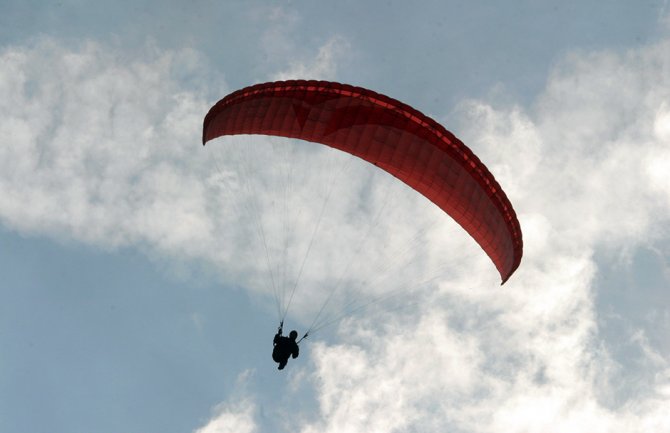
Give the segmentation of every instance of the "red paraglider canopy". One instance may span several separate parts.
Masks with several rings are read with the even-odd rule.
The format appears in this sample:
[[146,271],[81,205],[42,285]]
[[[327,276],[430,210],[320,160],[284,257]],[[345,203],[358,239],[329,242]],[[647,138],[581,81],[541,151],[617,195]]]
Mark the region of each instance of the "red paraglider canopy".
[[521,230],[513,207],[498,183],[486,167],[469,148],[437,122],[404,103],[367,89],[339,83],[320,81],[291,80],[259,84],[242,89],[228,95],[211,108],[203,122],[203,145],[208,141],[224,135],[258,134],[288,137],[324,144],[357,156],[379,167],[406,183],[445,211],[469,233],[489,256],[501,274],[503,284],[520,264],[523,247]]

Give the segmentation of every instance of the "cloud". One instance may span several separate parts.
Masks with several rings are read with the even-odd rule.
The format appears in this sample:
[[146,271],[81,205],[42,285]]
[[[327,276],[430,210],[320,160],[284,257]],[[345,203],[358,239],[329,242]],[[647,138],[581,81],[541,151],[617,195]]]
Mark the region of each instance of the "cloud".
[[[199,261],[223,269],[227,278],[270,296],[279,290],[285,306],[294,288],[303,295],[292,301],[311,318],[332,287],[323,287],[326,281],[340,281],[344,287],[370,278],[371,269],[389,264],[402,265],[407,254],[397,256],[417,230],[397,223],[412,220],[411,208],[402,208],[384,221],[374,220],[377,211],[369,205],[393,198],[417,202],[406,189],[370,189],[376,171],[335,151],[312,145],[239,137],[229,142],[219,140],[203,148],[200,144],[201,124],[212,94],[220,98],[221,78],[211,76],[197,52],[160,50],[149,44],[132,55],[92,41],[70,47],[45,37],[28,45],[5,48],[0,54],[2,59],[0,97],[0,131],[4,141],[0,151],[0,220],[5,226],[23,233],[91,244],[106,249],[131,247],[176,264]],[[335,39],[327,43],[313,61],[305,63],[325,72],[335,67],[331,54],[342,41]],[[363,243],[362,236],[371,222],[379,223]],[[386,258],[375,262],[355,260],[366,255]],[[356,244],[357,257],[341,257]],[[342,227],[341,220],[356,218],[358,223]],[[278,206],[280,196],[290,197],[284,209]],[[378,293],[389,283],[376,281]],[[297,174],[287,181],[287,169]],[[392,225],[395,237],[386,239]]]
[[319,48],[315,58],[305,61],[292,61],[289,67],[285,70],[273,75],[271,80],[306,79],[333,80],[337,75],[337,68],[345,56],[345,53],[350,49],[350,45],[345,38],[338,36],[333,36]]
[[252,371],[244,371],[238,377],[235,390],[231,394],[226,401],[216,406],[212,417],[204,426],[197,429],[193,433],[255,433],[258,429],[255,418],[256,407],[252,399],[247,394],[245,389],[246,383],[252,374]]
[[[221,206],[227,208],[236,219],[235,225],[243,231],[236,240],[228,238],[228,244],[248,266],[245,273],[251,281],[250,286],[260,288],[266,293],[278,292],[280,312],[291,303],[291,317],[309,325],[327,298],[329,304],[315,325],[337,319],[340,312],[350,311],[380,297],[392,302],[387,296],[408,285],[417,286],[439,268],[454,266],[457,260],[445,260],[447,249],[463,243],[463,257],[476,251],[465,234],[425,199],[384,172],[343,153],[324,146],[278,138],[230,137],[211,144],[211,151],[220,169],[216,183],[223,189]],[[453,235],[451,243],[431,245],[431,252],[443,258],[429,264],[429,251],[423,247],[433,230],[442,230],[443,235]],[[345,307],[352,299],[355,303]]]
[[[600,264],[594,256],[602,250],[610,262],[633,255],[637,249],[668,244],[670,166],[668,162],[667,109],[670,98],[670,43],[665,42],[627,52],[572,53],[559,63],[531,111],[518,107],[494,107],[482,101],[467,101],[455,113],[464,139],[489,166],[513,201],[524,231],[525,255],[518,273],[501,290],[482,283],[486,263],[476,261],[443,279],[440,291],[415,315],[390,316],[374,321],[351,321],[340,329],[343,343],[335,345],[318,344],[313,351],[316,369],[312,379],[320,394],[320,419],[306,417],[302,432],[407,431],[545,431],[549,432],[670,431],[668,388],[669,357],[651,345],[645,330],[637,327],[629,343],[639,348],[635,365],[623,366],[599,330],[603,312],[597,309],[596,296],[607,296],[607,287],[595,287]],[[643,388],[632,386],[632,378],[645,380]],[[650,309],[668,306],[648,304]]]
[[89,41],[72,46],[47,38],[40,38],[29,44],[4,48],[0,53],[2,59],[0,93],[0,220],[4,226],[22,233],[90,244],[108,250],[129,247],[138,248],[161,260],[171,256],[173,264],[203,260],[209,263],[220,263],[235,254],[234,249],[219,248],[230,227],[224,211],[212,206],[212,194],[221,187],[203,180],[215,172],[211,157],[204,152],[200,140],[202,119],[211,103],[212,96],[221,97],[225,83],[221,77],[209,72],[202,57],[193,50],[161,50],[149,43],[130,54],[111,46]]
[[351,50],[351,43],[342,35],[331,35],[324,41],[314,41],[296,32],[301,22],[301,16],[292,10],[279,6],[259,8],[256,12],[256,20],[262,23],[261,48],[265,61],[271,66],[266,69],[279,71],[269,75],[268,81],[298,79],[335,80],[339,66],[348,58]]
[[194,433],[254,433],[257,429],[253,417],[254,408],[253,404],[248,401],[243,401],[235,404],[224,404],[216,407],[214,417],[204,426],[194,431]]
[[199,240],[207,237],[210,227],[199,217],[206,205],[201,182],[189,168],[197,165],[198,123],[206,106],[202,94],[182,91],[179,84],[180,74],[197,74],[199,59],[193,51],[163,52],[147,47],[140,57],[126,58],[119,51],[90,42],[71,50],[53,41],[42,39],[28,47],[11,47],[3,50],[0,128],[3,143],[1,148],[0,217],[5,225],[20,231],[47,234],[115,247],[144,242],[167,248],[184,247],[188,238]]
[[299,14],[280,6],[272,6],[270,7],[260,7],[255,14],[255,20],[260,23],[259,28],[263,29],[261,36],[261,49],[267,62],[274,64],[283,64],[289,58],[294,58],[297,52],[301,48],[296,40],[294,33],[297,27],[300,23],[301,18]]

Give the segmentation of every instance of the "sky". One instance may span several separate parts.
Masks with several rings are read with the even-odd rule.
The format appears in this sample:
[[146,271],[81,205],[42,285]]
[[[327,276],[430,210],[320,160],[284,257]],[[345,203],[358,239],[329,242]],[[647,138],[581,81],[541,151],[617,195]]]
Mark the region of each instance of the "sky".
[[[118,432],[264,433],[269,432],[670,432],[670,10],[665,0],[461,1],[125,1],[107,2],[2,0],[0,8],[0,431],[25,433]],[[523,231],[524,255],[520,267],[505,285],[484,253],[452,220],[410,189],[358,160],[306,143],[247,136],[201,145],[202,121],[209,108],[228,93],[248,85],[281,79],[322,79],[363,86],[405,102],[438,121],[464,141],[490,169],[514,205]],[[286,307],[286,327],[304,332],[313,323],[324,325],[302,342],[300,356],[279,372],[271,359],[271,340]]]

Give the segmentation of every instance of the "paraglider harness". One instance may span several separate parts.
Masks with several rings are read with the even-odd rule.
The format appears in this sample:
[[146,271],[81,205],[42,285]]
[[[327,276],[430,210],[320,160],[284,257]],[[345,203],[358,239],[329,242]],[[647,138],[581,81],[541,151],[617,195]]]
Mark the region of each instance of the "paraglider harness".
[[[278,328],[278,332],[276,332],[280,335],[283,335],[283,321],[282,319]],[[300,344],[300,343],[303,339],[307,338],[309,334],[309,329],[300,339],[296,341],[296,344]]]
[[274,338],[273,343],[274,346],[272,354],[272,359],[279,364],[278,369],[281,370],[285,367],[290,357],[296,359],[299,355],[299,347],[298,343],[304,339],[307,335],[303,336],[300,340],[296,341],[298,335],[297,331],[293,330],[290,333],[288,337],[282,335],[283,331],[283,320],[279,325],[277,333]]

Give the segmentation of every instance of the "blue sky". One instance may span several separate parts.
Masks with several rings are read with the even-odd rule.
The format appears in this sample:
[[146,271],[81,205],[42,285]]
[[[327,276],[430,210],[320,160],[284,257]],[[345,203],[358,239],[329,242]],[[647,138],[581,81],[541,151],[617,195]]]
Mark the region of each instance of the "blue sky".
[[[666,1],[456,2],[213,2],[32,2],[7,0],[0,3],[0,367],[0,432],[353,432],[360,431],[547,432],[670,432],[670,110],[670,17]],[[256,165],[245,165],[238,141],[200,145],[202,119],[210,106],[231,91],[258,82],[289,78],[327,79],[363,86],[402,100],[444,124],[472,148],[502,184],[519,216],[524,234],[525,256],[517,273],[501,289],[494,267],[461,230],[407,190],[362,164],[302,145],[255,139]],[[288,269],[301,280],[286,321],[301,331],[310,324],[334,281],[347,277],[326,311],[334,316],[349,298],[361,305],[379,296],[395,295],[316,333],[301,346],[301,356],[280,373],[269,357],[277,320],[267,264],[275,270]],[[299,271],[325,196],[333,184],[337,187],[303,272]],[[364,245],[355,244],[380,209],[388,210]],[[290,185],[280,183],[288,162],[301,171]],[[263,247],[251,221],[259,216],[268,244]],[[288,185],[292,188],[289,201],[276,201]]]

